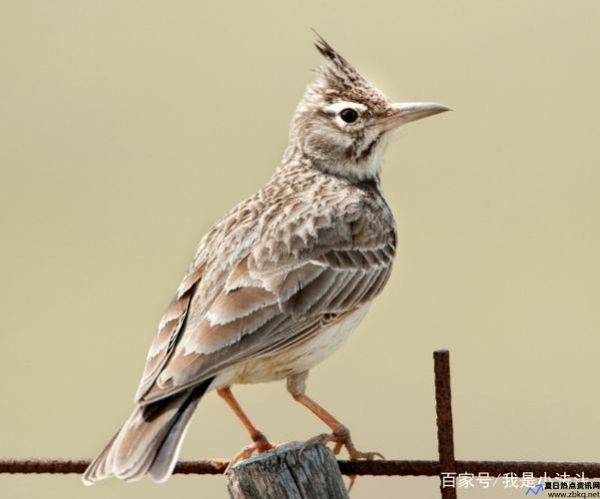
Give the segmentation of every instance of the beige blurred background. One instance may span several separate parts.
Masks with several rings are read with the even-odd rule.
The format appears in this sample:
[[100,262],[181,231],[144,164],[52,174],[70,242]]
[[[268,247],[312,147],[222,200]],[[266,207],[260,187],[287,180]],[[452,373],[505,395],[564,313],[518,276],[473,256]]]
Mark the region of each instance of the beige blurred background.
[[[309,27],[316,28],[374,83],[396,100],[437,100],[456,111],[409,126],[388,151],[383,184],[400,226],[400,255],[389,286],[347,346],[311,374],[309,392],[351,426],[358,446],[394,458],[433,459],[436,455],[431,351],[443,347],[451,349],[457,458],[600,461],[598,347],[600,279],[600,97],[600,1],[502,1],[300,2],[0,1],[0,401],[0,456],[92,457],[128,414],[150,339],[200,237],[223,212],[259,188],[276,168],[285,144],[289,119],[318,59]],[[105,482],[85,489],[77,476],[0,476],[0,496],[8,498],[226,498],[222,477],[174,477],[166,484]],[[325,428],[288,396],[282,383],[238,388],[237,393],[252,418],[275,442],[307,438]],[[199,406],[182,453],[185,458],[229,457],[248,442],[243,429],[218,397],[210,393]],[[436,498],[437,480],[424,478],[360,478],[352,494],[356,498]],[[462,493],[462,497],[500,498],[521,496],[523,491],[497,489]]]

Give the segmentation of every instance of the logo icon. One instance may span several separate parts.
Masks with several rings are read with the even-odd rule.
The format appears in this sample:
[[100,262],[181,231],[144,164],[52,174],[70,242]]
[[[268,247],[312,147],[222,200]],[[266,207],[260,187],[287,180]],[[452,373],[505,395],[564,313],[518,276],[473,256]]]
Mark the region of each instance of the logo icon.
[[525,493],[526,497],[531,491],[533,494],[534,495],[538,495],[538,493],[544,489],[542,482],[535,487],[535,489],[532,487],[528,487]]

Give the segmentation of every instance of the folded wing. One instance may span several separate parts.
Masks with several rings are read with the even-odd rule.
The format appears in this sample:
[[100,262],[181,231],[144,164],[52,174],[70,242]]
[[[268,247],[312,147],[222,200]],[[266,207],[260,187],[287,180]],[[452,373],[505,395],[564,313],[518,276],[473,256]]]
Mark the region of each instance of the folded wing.
[[269,242],[268,248],[261,244],[260,234],[251,246],[216,277],[211,272],[211,262],[201,262],[189,272],[164,317],[150,352],[144,376],[138,392],[138,402],[145,403],[155,401],[178,392],[216,375],[234,364],[289,348],[320,330],[323,323],[332,321],[368,302],[381,291],[389,276],[395,252],[396,238],[393,221],[382,218],[365,220],[362,210],[346,210],[343,216],[312,217],[310,233],[297,237],[281,231],[278,238],[257,227]]

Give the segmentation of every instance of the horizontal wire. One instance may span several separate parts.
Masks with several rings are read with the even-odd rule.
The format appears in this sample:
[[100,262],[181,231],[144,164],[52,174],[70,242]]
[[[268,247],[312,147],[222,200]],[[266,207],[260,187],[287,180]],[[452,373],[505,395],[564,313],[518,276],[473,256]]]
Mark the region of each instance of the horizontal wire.
[[[492,476],[499,476],[512,473],[518,476],[529,473],[536,477],[556,478],[559,474],[573,477],[577,475],[589,478],[600,478],[600,463],[520,461],[484,461],[456,460],[452,474],[474,474],[487,473]],[[355,461],[341,460],[337,462],[343,475],[398,476],[439,476],[442,472],[439,461],[427,460],[389,460]],[[0,474],[82,474],[90,463],[90,459],[0,459]],[[222,474],[228,465],[228,461],[216,459],[215,460],[179,461],[174,470],[175,474],[215,475]]]

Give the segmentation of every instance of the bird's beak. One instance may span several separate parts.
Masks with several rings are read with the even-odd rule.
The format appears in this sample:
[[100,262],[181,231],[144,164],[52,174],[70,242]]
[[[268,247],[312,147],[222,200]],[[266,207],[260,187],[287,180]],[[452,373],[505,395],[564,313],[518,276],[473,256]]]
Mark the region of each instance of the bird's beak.
[[441,104],[428,102],[422,103],[396,103],[392,104],[392,113],[379,121],[378,126],[385,131],[395,129],[404,124],[451,110],[450,108]]

